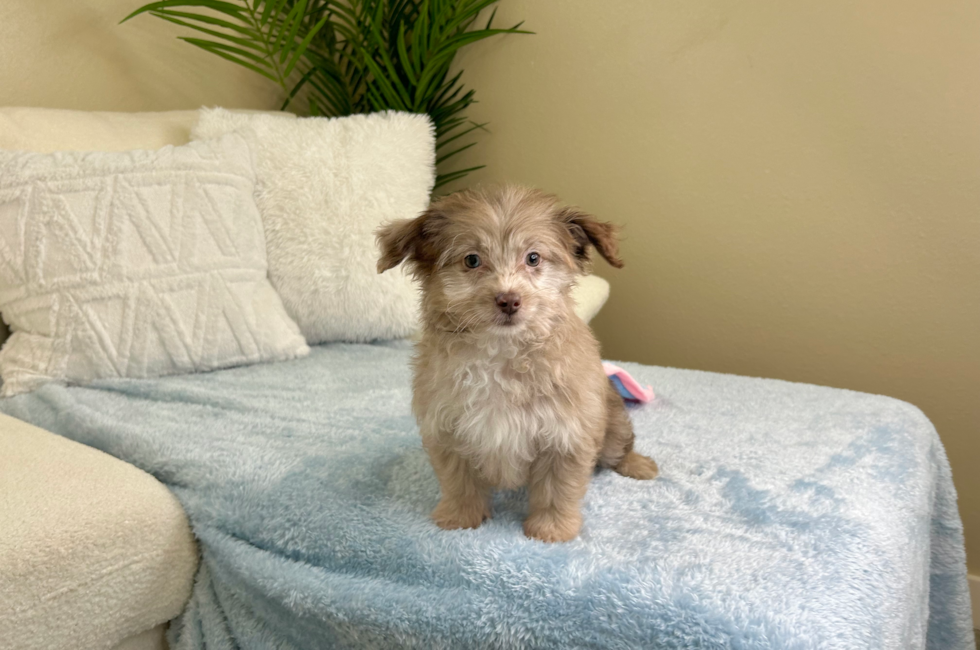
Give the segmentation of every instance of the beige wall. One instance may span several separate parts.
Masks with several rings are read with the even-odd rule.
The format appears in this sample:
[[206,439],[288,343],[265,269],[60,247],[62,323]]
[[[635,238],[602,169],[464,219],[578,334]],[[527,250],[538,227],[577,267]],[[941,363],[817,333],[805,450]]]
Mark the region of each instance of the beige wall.
[[188,32],[156,18],[142,16],[120,26],[118,21],[150,0],[4,0],[0,28],[0,105],[123,111],[150,111],[197,108],[204,104],[244,108],[279,108],[279,87],[258,75],[175,39],[176,34]]
[[976,0],[871,2],[840,0],[735,3],[719,0],[586,2],[582,0],[503,0],[499,14],[501,25],[523,19],[536,36],[509,37],[472,48],[460,61],[479,99],[471,117],[491,121],[491,134],[463,163],[489,163],[475,181],[511,180],[547,188],[624,227],[626,269],[596,268],[612,285],[611,300],[593,323],[608,357],[817,383],[891,395],[919,405],[938,427],[952,463],[967,533],[971,572],[980,574],[980,4]]
[[[612,300],[594,323],[609,357],[828,384],[893,395],[918,404],[935,421],[951,457],[967,530],[972,572],[980,573],[980,341],[980,7],[974,0],[875,3],[843,1],[729,3],[718,0],[585,2],[581,0],[502,0],[499,16],[506,22],[526,18],[536,37],[509,37],[477,46],[463,57],[468,79],[480,92],[473,118],[492,120],[492,133],[468,160],[491,164],[477,180],[513,180],[544,187],[626,226],[626,270],[597,269],[613,283]],[[176,28],[149,17],[115,26],[141,0],[6,0],[0,28],[0,105],[27,105],[100,110],[161,110],[212,105],[249,108],[275,108],[278,89],[255,75],[175,40]]]

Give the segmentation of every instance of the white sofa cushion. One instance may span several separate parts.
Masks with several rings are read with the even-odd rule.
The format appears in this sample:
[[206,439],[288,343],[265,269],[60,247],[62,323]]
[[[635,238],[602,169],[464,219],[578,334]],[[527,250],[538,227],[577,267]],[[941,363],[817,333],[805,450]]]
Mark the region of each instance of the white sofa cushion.
[[135,149],[158,149],[168,145],[184,144],[188,141],[190,132],[197,120],[197,110],[161,112],[129,113],[77,111],[72,110],[18,107],[0,107],[0,149],[37,152],[74,151],[127,151]]
[[376,271],[377,250],[373,231],[385,220],[416,217],[427,207],[434,182],[434,131],[426,115],[393,112],[335,118],[310,118],[284,121],[265,115],[242,115],[219,109],[204,109],[191,137],[213,138],[236,130],[246,136],[255,154],[259,192],[258,201],[266,231],[270,280],[310,344],[339,340],[360,341],[406,337],[417,329],[418,294],[408,275],[401,269],[380,276]]
[[22,650],[46,649],[109,648],[132,635],[142,633],[178,615],[188,599],[197,565],[196,546],[183,509],[169,490],[150,475],[104,453],[0,414],[0,637],[0,647]]
[[[195,110],[132,113],[120,112],[98,112],[28,107],[0,107],[0,149],[39,152],[72,151],[128,151],[138,149],[158,149],[168,145],[184,145],[190,140],[190,132],[197,122],[199,113]],[[296,119],[292,113],[234,110],[241,114],[266,114],[283,119]]]
[[608,298],[610,290],[609,282],[600,277],[593,275],[587,275],[579,278],[572,291],[572,296],[575,303],[575,313],[587,323],[595,317],[604,305]]
[[4,396],[31,390],[48,381],[84,382],[108,376],[144,377],[292,358],[309,351],[268,280],[263,229],[253,195],[254,177],[248,145],[239,135],[229,135],[217,140],[151,151],[31,153],[0,151],[0,308],[14,332],[0,353]]

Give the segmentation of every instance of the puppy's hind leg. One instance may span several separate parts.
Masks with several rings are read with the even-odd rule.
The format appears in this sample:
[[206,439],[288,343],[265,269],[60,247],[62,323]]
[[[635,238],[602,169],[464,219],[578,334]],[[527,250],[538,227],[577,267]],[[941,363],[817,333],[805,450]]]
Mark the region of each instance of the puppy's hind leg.
[[624,476],[640,480],[655,479],[658,474],[657,464],[651,459],[633,450],[634,432],[621,398],[610,384],[607,394],[607,423],[604,441],[599,460],[600,465],[611,469]]
[[431,515],[437,526],[446,530],[479,527],[483,521],[491,516],[489,506],[489,487],[482,481],[467,461],[439,441],[425,438],[423,444],[430,457],[432,466],[440,483],[441,499]]

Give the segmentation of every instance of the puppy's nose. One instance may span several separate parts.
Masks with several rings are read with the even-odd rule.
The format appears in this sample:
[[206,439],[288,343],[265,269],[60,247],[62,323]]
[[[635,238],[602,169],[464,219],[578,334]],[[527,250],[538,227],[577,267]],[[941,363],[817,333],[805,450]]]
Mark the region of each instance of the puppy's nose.
[[518,311],[521,305],[521,297],[519,294],[511,292],[507,292],[498,294],[495,299],[496,304],[501,311],[506,314],[511,315]]

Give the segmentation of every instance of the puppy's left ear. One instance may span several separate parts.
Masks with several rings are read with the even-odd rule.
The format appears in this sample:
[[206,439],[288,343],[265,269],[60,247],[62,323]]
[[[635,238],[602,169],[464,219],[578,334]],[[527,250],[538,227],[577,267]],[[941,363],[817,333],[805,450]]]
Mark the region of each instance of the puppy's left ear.
[[599,221],[596,217],[581,211],[576,208],[567,207],[561,209],[558,214],[558,219],[567,230],[571,237],[573,242],[572,252],[581,267],[589,261],[588,246],[592,245],[609,264],[616,268],[621,268],[625,265],[618,255],[618,227],[611,223]]

